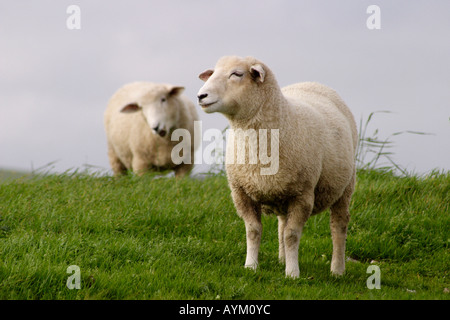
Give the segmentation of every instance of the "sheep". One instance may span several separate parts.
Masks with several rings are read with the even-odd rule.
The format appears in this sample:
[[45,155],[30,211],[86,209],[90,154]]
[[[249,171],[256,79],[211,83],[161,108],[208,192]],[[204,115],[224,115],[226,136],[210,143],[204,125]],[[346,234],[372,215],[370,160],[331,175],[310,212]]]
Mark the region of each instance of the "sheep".
[[[199,78],[205,82],[198,93],[198,102],[205,113],[220,112],[229,120],[231,130],[279,129],[279,139],[278,150],[279,166],[277,173],[269,175],[260,174],[262,163],[236,163],[227,159],[226,164],[226,172],[232,199],[238,214],[245,222],[247,249],[245,267],[256,270],[262,231],[261,213],[276,213],[278,220],[279,261],[285,264],[286,277],[297,278],[299,274],[298,252],[300,239],[304,225],[309,217],[330,208],[330,225],[333,247],[331,271],[335,275],[343,275],[345,270],[345,245],[348,225],[350,217],[349,207],[356,180],[355,157],[357,141],[357,131],[354,117],[346,105],[334,90],[324,85],[313,82],[297,83],[280,89],[274,74],[264,63],[252,57],[225,56],[220,59],[213,70],[208,70],[200,74]],[[244,153],[248,146],[229,146],[234,142],[227,141],[227,151],[232,148]]]
[[[185,87],[147,82],[133,82],[123,86],[112,96],[104,113],[104,122],[107,139],[109,161],[115,176],[124,174],[127,170],[131,170],[140,175],[149,171],[175,170],[175,177],[182,177],[190,173],[194,162],[194,148],[193,135],[194,121],[198,120],[198,115],[194,103],[181,94]],[[173,147],[179,142],[171,141],[171,135],[174,129],[187,129],[191,133],[190,154],[183,154],[183,163],[175,164],[172,160],[171,154]]]

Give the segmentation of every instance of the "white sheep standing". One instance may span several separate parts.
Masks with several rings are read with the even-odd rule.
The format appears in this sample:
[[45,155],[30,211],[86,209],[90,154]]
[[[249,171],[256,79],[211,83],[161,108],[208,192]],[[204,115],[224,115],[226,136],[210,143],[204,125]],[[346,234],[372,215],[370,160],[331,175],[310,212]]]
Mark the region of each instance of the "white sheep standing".
[[[335,91],[321,84],[310,82],[294,84],[281,90],[272,72],[266,65],[252,57],[241,58],[233,55],[219,59],[214,70],[208,70],[200,74],[199,78],[206,82],[198,93],[199,104],[206,113],[219,112],[225,115],[233,130],[262,129],[279,129],[279,171],[271,175],[260,175],[261,163],[253,164],[247,163],[241,164],[231,163],[227,160],[226,171],[233,201],[239,215],[245,221],[247,245],[246,267],[256,269],[262,231],[261,212],[276,212],[278,219],[279,247],[279,261],[286,264],[286,276],[295,278],[299,276],[298,253],[300,239],[304,225],[309,217],[330,208],[330,224],[333,246],[331,272],[336,275],[342,275],[345,270],[345,246],[348,222],[350,217],[349,206],[355,183],[355,154],[357,142],[357,131],[354,119],[350,111]],[[246,151],[246,146],[230,146],[240,152]],[[227,153],[231,143],[227,142]]]
[[[123,86],[111,97],[104,115],[104,123],[107,137],[109,162],[115,175],[123,174],[128,170],[132,170],[139,174],[149,171],[174,170],[176,177],[183,177],[191,171],[194,161],[194,121],[199,120],[194,104],[182,95],[184,87],[148,82],[134,82]],[[171,154],[173,147],[180,142],[171,140],[171,133],[176,129],[186,129],[190,132],[191,140],[190,144],[191,148],[190,154],[183,154],[183,162],[177,165],[172,161]]]

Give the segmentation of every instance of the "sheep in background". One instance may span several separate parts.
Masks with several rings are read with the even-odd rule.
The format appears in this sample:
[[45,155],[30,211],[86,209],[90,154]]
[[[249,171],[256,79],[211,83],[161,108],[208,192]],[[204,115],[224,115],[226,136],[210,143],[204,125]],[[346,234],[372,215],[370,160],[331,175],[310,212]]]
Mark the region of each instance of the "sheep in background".
[[[254,164],[246,163],[242,164],[226,162],[226,170],[233,201],[239,215],[245,221],[247,245],[246,267],[256,269],[262,231],[261,212],[267,208],[276,213],[278,218],[279,244],[279,258],[281,263],[286,263],[286,276],[295,278],[299,276],[298,255],[299,242],[305,222],[311,216],[331,208],[330,223],[333,245],[331,272],[337,275],[343,275],[345,268],[345,245],[349,216],[349,206],[355,183],[355,154],[357,142],[357,131],[354,119],[350,111],[335,91],[321,84],[308,82],[295,84],[280,89],[273,73],[266,65],[252,57],[243,58],[231,56],[221,58],[217,63],[214,70],[208,70],[200,74],[199,78],[206,82],[198,93],[198,103],[206,113],[219,112],[225,115],[233,130],[279,129],[279,167],[277,172],[271,175],[260,175],[261,162]],[[231,145],[227,141],[227,153],[230,148],[243,152],[246,147]]]
[[[167,84],[161,84],[145,82],[135,82],[126,85],[119,89],[111,98],[104,114],[104,123],[107,137],[109,161],[115,175],[123,174],[128,170],[132,170],[139,174],[149,171],[159,171],[171,169],[175,171],[175,177],[183,177],[191,171],[194,161],[194,122],[198,117],[194,104],[182,95],[184,88]],[[179,142],[171,140],[171,133],[176,129],[188,129],[191,136],[190,147],[190,154],[183,154],[184,161],[180,164],[174,164],[171,158],[172,149]]]

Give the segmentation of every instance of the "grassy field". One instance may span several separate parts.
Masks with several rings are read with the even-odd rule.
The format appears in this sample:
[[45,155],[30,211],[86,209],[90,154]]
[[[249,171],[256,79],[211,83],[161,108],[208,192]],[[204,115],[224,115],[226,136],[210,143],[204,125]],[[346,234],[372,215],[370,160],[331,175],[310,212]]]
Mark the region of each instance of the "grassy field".
[[[264,215],[259,269],[255,272],[244,268],[245,252],[245,231],[243,221],[236,215],[225,177],[220,175],[197,179],[182,179],[127,176],[119,179],[83,174],[53,175],[4,181],[0,183],[0,299],[449,299],[450,278],[450,173],[435,173],[425,177],[396,177],[392,173],[370,170],[359,172],[357,187],[353,198],[347,248],[348,263],[345,276],[334,278],[329,272],[332,248],[328,212],[313,217],[307,222],[300,245],[300,279],[285,279],[283,266],[278,263],[277,218]],[[82,289],[69,290],[65,283],[72,274],[66,271],[72,265],[79,266]],[[380,267],[381,289],[368,289],[366,281],[372,275],[366,271],[371,264]]]

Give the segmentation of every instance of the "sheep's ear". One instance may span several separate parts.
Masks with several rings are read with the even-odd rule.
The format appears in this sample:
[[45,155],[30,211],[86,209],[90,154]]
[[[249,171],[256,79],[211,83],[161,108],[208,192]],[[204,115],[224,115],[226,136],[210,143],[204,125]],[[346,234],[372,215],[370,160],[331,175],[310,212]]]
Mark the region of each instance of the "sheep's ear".
[[252,77],[254,80],[259,82],[262,83],[264,82],[265,75],[265,71],[262,65],[260,64],[256,64],[250,67],[250,73]]
[[138,111],[142,109],[141,108],[138,104],[134,103],[129,103],[131,104],[128,104],[121,109],[121,112],[126,113],[133,113]]
[[205,71],[199,75],[199,78],[204,81],[207,81],[213,73],[215,71],[211,70],[207,70]]
[[170,96],[176,96],[181,94],[185,89],[184,87],[180,86],[175,86],[171,88],[168,94]]

